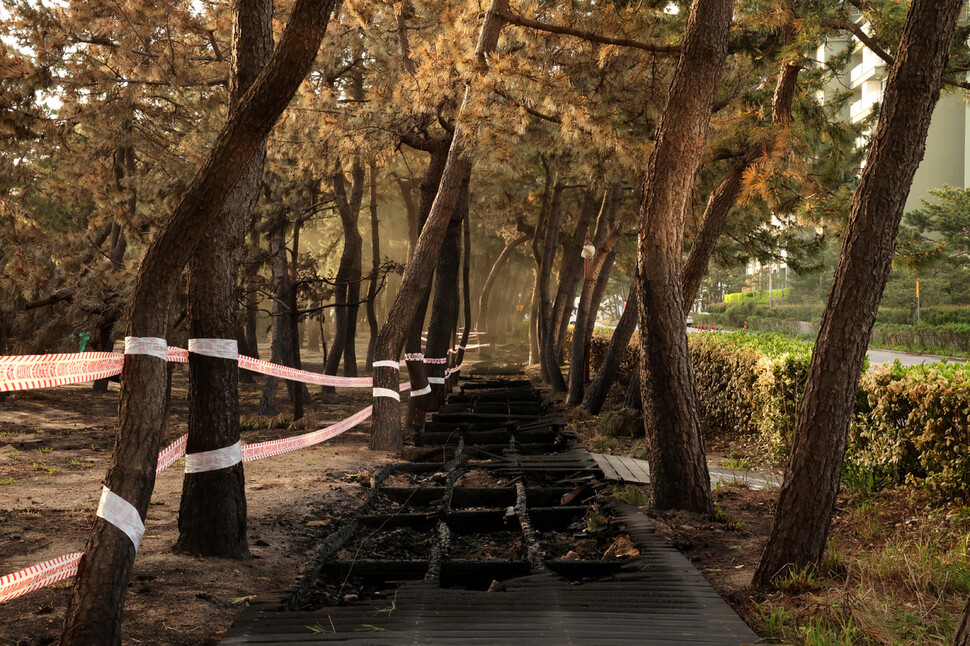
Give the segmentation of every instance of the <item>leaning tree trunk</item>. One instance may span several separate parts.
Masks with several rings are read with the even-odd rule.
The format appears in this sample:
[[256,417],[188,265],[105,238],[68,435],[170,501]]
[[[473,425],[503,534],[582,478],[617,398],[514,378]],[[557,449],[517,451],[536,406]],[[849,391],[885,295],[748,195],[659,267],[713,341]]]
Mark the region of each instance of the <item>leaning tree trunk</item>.
[[685,207],[690,196],[712,108],[712,101],[724,63],[734,2],[730,0],[697,0],[692,7],[677,67],[647,169],[641,215],[638,266],[640,278],[640,338],[643,356],[642,384],[645,428],[648,440],[654,505],[661,509],[678,508],[707,514],[712,510],[709,476],[705,459],[696,394],[683,319],[682,262]]
[[362,266],[362,238],[359,231],[358,222],[364,187],[365,171],[359,160],[354,160],[351,173],[353,181],[349,201],[346,191],[343,170],[339,168],[333,177],[334,196],[343,229],[344,245],[335,283],[336,330],[333,344],[324,370],[325,374],[335,375],[343,358],[345,376],[357,376],[357,369],[355,349],[357,317],[359,307]]
[[593,258],[592,266],[585,279],[573,331],[571,349],[568,394],[567,402],[574,406],[580,404],[583,397],[586,360],[595,325],[596,315],[616,256],[616,246],[623,228],[617,224],[599,247]]
[[[598,370],[586,391],[583,398],[582,405],[589,413],[594,415],[599,414],[605,401],[609,389],[615,379],[627,348],[637,325],[638,309],[637,299],[638,287],[636,277],[631,284],[625,309],[611,338],[610,343]],[[637,389],[640,382],[637,378]]]
[[[144,256],[130,301],[128,332],[130,337],[165,339],[169,309],[181,272],[203,233],[217,218],[224,202],[311,67],[335,5],[335,0],[297,0],[279,48],[222,130],[201,169],[183,195],[170,220],[155,237]],[[133,514],[134,538],[101,517],[96,517],[78,572],[66,615],[61,645],[119,644],[121,640],[121,613],[140,534],[136,523],[144,521],[153,489],[158,452],[161,444],[167,362],[158,355],[135,353],[138,344],[133,342],[132,353],[125,356],[119,417],[119,430],[104,487],[133,508],[122,506]],[[152,345],[163,346],[165,341],[154,341]]]
[[377,198],[377,182],[376,178],[377,168],[376,163],[370,162],[370,192],[369,207],[371,226],[372,259],[371,276],[367,296],[366,313],[370,331],[368,347],[365,364],[365,368],[370,372],[374,358],[374,350],[379,329],[378,318],[376,309],[379,281],[379,272],[381,265],[379,226]]
[[[198,248],[189,261],[188,316],[190,339],[235,339],[238,306],[235,293],[242,248],[259,192],[266,147],[263,142],[226,200],[219,218],[202,237]],[[215,470],[192,472],[188,467],[184,476],[178,523],[179,535],[174,551],[200,555],[242,559],[250,556],[246,534],[247,514],[243,465],[241,461]],[[195,454],[231,447],[239,443],[238,364],[235,358],[208,356],[194,352],[189,355],[190,403],[188,426],[187,464],[191,463]],[[248,0],[234,5],[232,64],[230,76],[230,117],[242,95],[254,82],[259,72],[269,60],[273,50],[272,0]]]
[[940,91],[942,77],[962,0],[913,0],[887,81],[881,114],[853,202],[841,254],[819,330],[796,426],[790,459],[771,532],[753,582],[759,586],[770,586],[777,576],[821,562],[838,495],[842,465],[860,375],[875,316],[892,263],[898,228],[914,175],[924,152],[926,135]]
[[527,232],[507,243],[493,264],[483,286],[479,299],[479,308],[475,327],[479,330],[489,331],[489,300],[494,283],[516,248],[531,238]]
[[[405,345],[406,354],[417,358],[407,361],[411,392],[408,402],[406,429],[411,430],[419,429],[424,422],[430,389],[428,365],[424,363],[422,337],[428,305],[431,295],[432,282],[430,276],[427,285],[421,294],[416,311],[407,334]],[[419,236],[426,222],[438,192],[443,172],[447,162],[450,139],[443,138],[428,149],[431,154],[425,174],[420,184],[420,197],[418,207],[414,212],[416,224],[416,231]]]
[[461,249],[461,235],[462,221],[468,210],[468,189],[469,175],[466,173],[459,198],[449,223],[439,254],[435,271],[434,291],[426,350],[427,359],[436,362],[428,364],[428,380],[431,385],[431,393],[426,399],[427,410],[436,411],[444,401],[446,394],[445,370],[447,370],[453,344],[454,332],[459,316],[459,300],[458,279]]
[[[470,223],[470,213],[467,203],[467,194],[465,200],[462,232],[463,238],[462,261],[462,283],[463,317],[464,325],[461,338],[458,344],[458,351],[455,357],[455,366],[460,367],[463,361],[467,344],[470,337],[472,316],[472,306],[470,284],[471,262],[470,258],[471,248]],[[458,379],[459,373],[455,372],[449,386],[449,390]]]
[[[583,279],[583,269],[585,261],[582,255],[584,246],[589,239],[589,226],[596,209],[595,191],[591,188],[585,192],[578,220],[573,234],[563,249],[563,254],[560,266],[559,283],[552,313],[554,336],[553,341],[555,354],[558,359],[561,355],[575,303],[576,291]],[[609,188],[604,194],[604,203],[610,193]]]
[[552,268],[556,255],[563,217],[563,211],[561,207],[561,196],[564,186],[558,180],[554,186],[537,263],[537,274],[536,279],[538,304],[537,325],[540,364],[543,378],[556,392],[564,392],[567,388],[560,369],[560,359],[555,352],[555,345],[553,317],[553,305],[550,294],[550,287]]
[[960,623],[954,635],[952,646],[970,646],[970,602],[969,600],[964,609]]
[[[464,180],[471,167],[470,161],[463,157],[464,140],[462,121],[472,97],[472,86],[466,86],[465,93],[455,121],[456,125],[440,185],[429,215],[418,241],[414,255],[408,265],[399,291],[378,336],[376,355],[378,361],[397,361],[404,343],[406,334],[415,315],[420,295],[424,292],[429,281],[452,213],[459,198]],[[381,396],[374,399],[374,419],[371,443],[371,448],[387,450],[400,449],[403,441],[400,422],[400,400],[392,397]],[[481,71],[487,70],[487,56],[495,50],[503,22],[500,14],[507,10],[507,0],[492,0],[484,20],[476,50],[477,63]],[[374,370],[374,387],[398,391],[398,369],[390,366],[381,366]]]

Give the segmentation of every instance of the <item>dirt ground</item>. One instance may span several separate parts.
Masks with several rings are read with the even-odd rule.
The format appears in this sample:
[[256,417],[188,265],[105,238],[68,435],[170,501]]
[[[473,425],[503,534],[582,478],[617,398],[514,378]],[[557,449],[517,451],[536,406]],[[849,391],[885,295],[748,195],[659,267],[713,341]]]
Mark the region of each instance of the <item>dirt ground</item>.
[[[368,450],[370,420],[321,445],[245,464],[252,560],[204,559],[173,554],[182,479],[181,460],[159,476],[146,522],[146,531],[134,568],[124,611],[123,636],[124,644],[209,644],[217,641],[252,595],[287,586],[302,568],[305,556],[328,530],[328,525],[356,508],[368,491],[359,484],[362,475],[395,458],[392,454]],[[117,422],[118,384],[112,383],[107,394],[92,393],[89,385],[13,393],[0,400],[0,576],[67,553],[83,551],[100,495],[100,485],[111,456]],[[57,641],[72,583],[71,579],[0,605],[0,645],[39,646]],[[334,395],[315,394],[310,423],[287,429],[285,414],[271,420],[253,418],[260,392],[256,385],[242,385],[240,393],[244,428],[243,441],[249,443],[294,435],[334,423],[369,405],[371,395],[366,389],[340,390]],[[182,365],[175,370],[171,423],[163,447],[186,431],[187,369]],[[284,388],[280,389],[279,408],[285,411]]]

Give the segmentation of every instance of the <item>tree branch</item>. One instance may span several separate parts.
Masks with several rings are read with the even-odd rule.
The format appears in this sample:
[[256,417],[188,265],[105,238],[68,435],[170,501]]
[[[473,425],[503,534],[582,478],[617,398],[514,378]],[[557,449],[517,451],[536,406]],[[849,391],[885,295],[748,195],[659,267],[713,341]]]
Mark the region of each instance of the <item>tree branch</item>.
[[502,19],[511,24],[543,31],[576,37],[585,40],[596,43],[634,48],[654,53],[674,54],[680,52],[680,45],[666,45],[598,35],[594,33],[569,27],[549,24],[519,16],[507,11],[503,11],[498,13]]

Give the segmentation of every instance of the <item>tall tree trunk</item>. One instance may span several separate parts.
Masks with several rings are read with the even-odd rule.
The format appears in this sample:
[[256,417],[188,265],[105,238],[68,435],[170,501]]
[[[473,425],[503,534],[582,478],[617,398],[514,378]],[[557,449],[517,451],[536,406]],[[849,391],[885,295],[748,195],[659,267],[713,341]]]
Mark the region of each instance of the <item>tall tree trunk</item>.
[[445,359],[446,364],[432,363],[427,366],[428,376],[431,383],[431,392],[426,401],[427,410],[434,411],[443,403],[446,394],[445,373],[451,355],[450,351],[453,345],[454,332],[459,316],[459,301],[458,280],[460,257],[462,219],[467,211],[468,189],[468,176],[466,175],[460,195],[447,229],[439,254],[435,271],[434,292],[425,354],[431,359]]
[[493,264],[483,286],[479,300],[479,308],[475,326],[477,330],[490,331],[489,300],[494,283],[516,248],[531,238],[528,233],[524,233],[517,238],[507,243]]
[[[470,337],[472,322],[472,306],[470,280],[471,266],[471,259],[470,210],[468,206],[467,188],[464,198],[464,206],[462,233],[463,238],[462,259],[462,284],[463,318],[464,325],[461,338],[458,345],[458,351],[455,357],[455,366],[461,366],[465,355],[465,348]],[[458,374],[453,374],[453,381],[449,386],[449,390],[458,377]]]
[[[560,357],[575,303],[576,291],[582,280],[585,261],[582,255],[583,248],[589,239],[589,226],[596,209],[595,189],[588,189],[585,193],[576,227],[573,234],[563,249],[563,254],[560,266],[559,282],[553,309],[552,322],[554,333],[553,343],[556,357]],[[603,203],[607,200],[610,190],[604,192]]]
[[553,188],[539,256],[537,258],[537,276],[536,280],[538,305],[537,326],[541,368],[543,379],[559,392],[564,392],[567,387],[559,366],[560,359],[555,352],[554,325],[552,316],[553,306],[550,294],[550,286],[552,269],[559,244],[563,215],[561,200],[563,184],[557,180]]
[[[584,387],[586,359],[595,325],[596,315],[616,256],[616,245],[622,232],[622,225],[614,225],[609,235],[598,247],[592,259],[591,266],[585,279],[573,331],[571,349],[568,391],[568,404],[577,405],[582,402]],[[610,221],[615,218],[618,201]]]
[[[290,273],[286,255],[285,236],[288,223],[285,208],[279,205],[267,237],[270,251],[271,289],[272,298],[271,321],[270,362],[293,367],[293,346],[295,342],[290,315],[291,297]],[[276,395],[279,381],[276,377],[267,376],[258,407],[258,414],[265,416],[272,416],[276,414]],[[302,403],[302,397],[296,397],[302,385],[285,379],[289,397],[294,406],[294,413],[298,412],[295,408]]]
[[[453,210],[459,198],[466,175],[470,168],[470,161],[463,157],[464,140],[462,119],[473,96],[470,84],[466,89],[455,123],[455,129],[440,185],[429,215],[418,241],[414,255],[407,267],[400,290],[379,333],[376,354],[377,360],[396,361],[400,354],[410,324],[415,315],[419,297],[426,289]],[[371,447],[375,449],[389,450],[401,448],[403,440],[400,423],[400,400],[392,397],[374,397],[374,418]],[[500,14],[508,9],[507,0],[493,0],[485,16],[476,51],[476,57],[479,69],[483,72],[487,69],[487,56],[495,50],[503,22]],[[374,387],[398,391],[398,370],[391,367],[375,368]]]
[[853,203],[841,254],[819,330],[796,427],[790,459],[769,539],[754,578],[755,585],[769,586],[777,576],[820,563],[836,503],[849,426],[858,390],[858,383],[875,316],[891,266],[898,228],[915,172],[924,152],[926,135],[940,91],[942,77],[962,0],[913,0],[887,81],[881,114]]
[[788,128],[793,124],[792,107],[797,78],[802,67],[798,63],[787,61],[781,64],[772,103],[772,131],[761,136],[761,141],[753,142],[747,151],[733,167],[709,198],[702,220],[702,226],[692,242],[691,249],[683,270],[683,289],[686,315],[695,299],[719,237],[726,221],[740,194],[744,175],[761,156],[769,152],[772,142],[788,136]]
[[709,477],[704,452],[694,381],[689,357],[683,311],[682,265],[684,214],[706,135],[716,87],[724,63],[734,2],[730,0],[697,0],[692,7],[680,56],[648,166],[641,215],[638,266],[640,278],[640,336],[644,365],[643,383],[644,419],[650,458],[654,505],[661,509],[678,508],[707,514],[712,510]]
[[542,272],[541,267],[543,255],[543,243],[545,238],[554,179],[554,174],[549,164],[543,159],[545,178],[543,195],[539,215],[531,243],[532,252],[535,263],[533,286],[531,295],[529,315],[529,365],[540,363],[541,311],[540,285]]
[[379,329],[378,318],[376,309],[379,280],[378,274],[381,266],[380,241],[377,196],[377,168],[376,163],[370,162],[370,195],[369,206],[371,226],[372,260],[371,272],[372,276],[368,289],[366,311],[370,332],[370,336],[365,364],[367,370],[371,371],[374,358],[374,350]]
[[[626,306],[615,329],[606,353],[596,375],[586,390],[583,398],[582,405],[590,414],[597,415],[601,410],[604,402],[621,364],[624,355],[637,325],[638,309],[637,299],[638,289],[637,281],[635,277],[631,284]],[[637,379],[637,389],[639,389],[639,379]]]
[[[218,219],[203,235],[197,250],[189,260],[188,297],[187,306],[190,339],[236,339],[238,307],[236,289],[240,271],[241,252],[259,194],[266,151],[265,139],[260,145],[226,200]],[[180,535],[173,549],[178,552],[237,559],[250,558],[246,530],[247,511],[242,461],[222,469],[184,474],[178,523]],[[194,353],[189,355],[190,399],[187,456],[233,446],[239,442],[238,362],[231,358],[220,358]],[[233,7],[232,58],[229,93],[231,118],[241,98],[270,59],[273,49],[273,0],[238,0]]]
[[[240,353],[259,359],[257,320],[259,297],[257,284],[261,262],[254,260],[246,264],[242,272],[242,285],[245,296],[245,308],[243,318],[244,337],[240,341]],[[259,235],[255,227],[251,227],[249,233],[250,243],[257,253],[261,253]],[[239,376],[239,382],[254,383],[253,375],[247,371],[242,371]]]
[[[418,235],[422,231],[435,200],[447,161],[450,139],[442,139],[429,149],[431,156],[426,170],[419,187],[420,193],[419,204],[414,214]],[[430,390],[428,379],[429,369],[422,359],[407,361],[412,394],[409,396],[406,427],[411,431],[423,426]],[[424,344],[422,338],[426,313],[431,295],[432,282],[430,276],[428,282],[419,298],[418,305],[408,330],[405,348],[407,354],[422,356]]]
[[335,375],[343,358],[345,376],[357,376],[357,370],[355,349],[357,316],[359,310],[360,286],[362,271],[362,238],[359,232],[358,221],[363,195],[365,172],[360,162],[356,159],[351,166],[352,184],[349,200],[347,195],[343,171],[339,167],[333,178],[333,190],[343,229],[344,245],[335,282],[335,302],[336,330],[333,344],[324,370],[326,374]]
[[[218,218],[222,205],[311,67],[335,5],[334,0],[297,0],[278,50],[218,136],[202,168],[182,196],[169,222],[156,235],[143,258],[129,304],[128,336],[138,338],[165,338],[169,308],[183,268],[205,230]],[[119,431],[104,486],[134,508],[134,512],[142,522],[146,515],[154,484],[156,463],[162,437],[167,362],[155,355],[131,353],[125,356],[119,417]],[[122,609],[138,541],[99,516],[95,520],[81,562],[65,617],[65,627],[61,637],[61,645],[120,644]]]

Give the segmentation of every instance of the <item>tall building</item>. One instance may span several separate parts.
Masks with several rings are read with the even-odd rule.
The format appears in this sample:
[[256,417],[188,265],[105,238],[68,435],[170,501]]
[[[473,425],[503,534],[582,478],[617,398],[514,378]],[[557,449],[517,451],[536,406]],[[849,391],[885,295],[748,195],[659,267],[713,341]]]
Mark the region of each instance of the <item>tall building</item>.
[[[915,175],[905,211],[921,208],[921,198],[932,199],[928,191],[946,184],[957,187],[970,187],[970,106],[960,88],[944,86],[942,94],[933,114],[926,142],[925,155]],[[839,92],[852,91],[852,96],[841,117],[848,122],[858,123],[870,115],[875,105],[882,102],[888,67],[882,59],[854,38],[831,39],[818,49],[819,60],[826,61],[837,55],[844,54],[847,48],[852,47],[851,56],[846,73],[830,81],[824,94],[829,95]],[[868,24],[862,24],[863,29],[868,29]],[[857,23],[862,16],[856,16]]]

